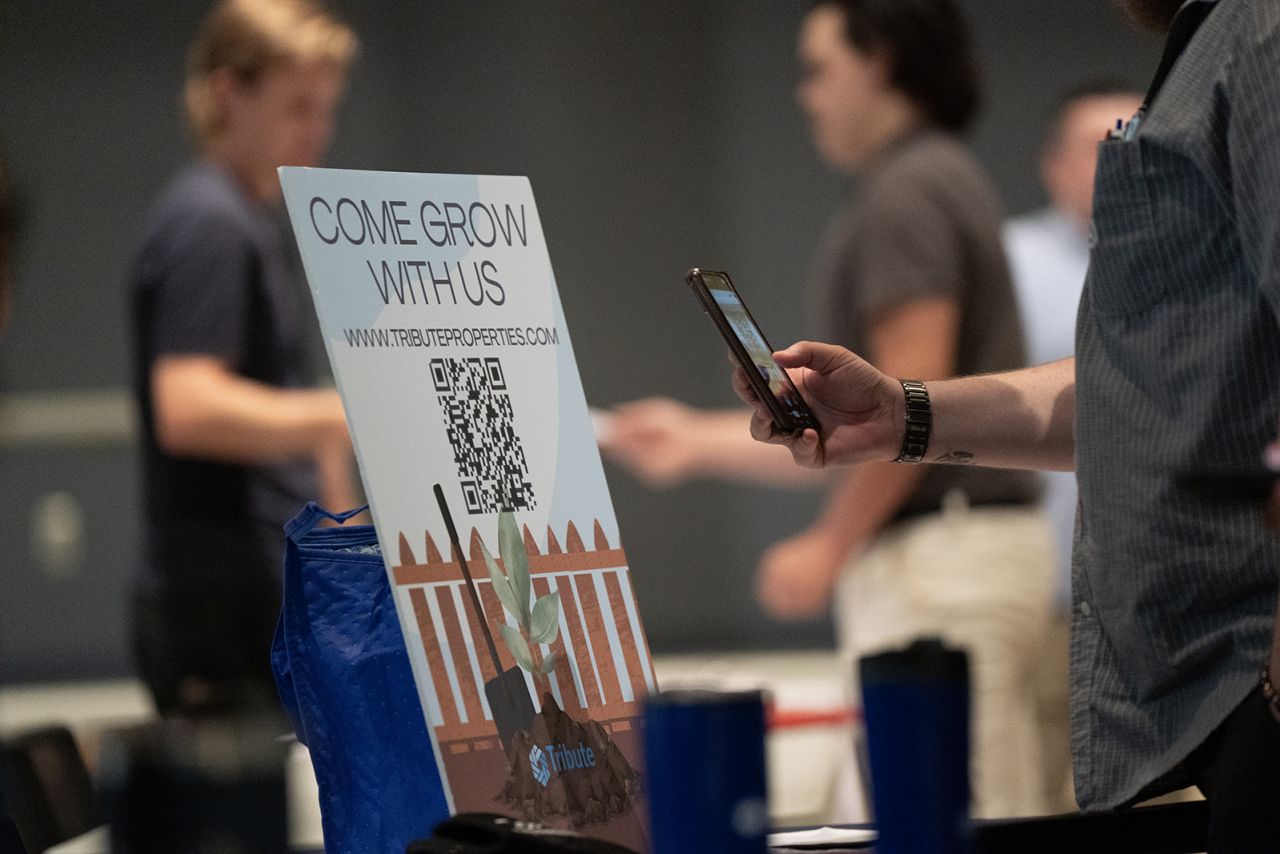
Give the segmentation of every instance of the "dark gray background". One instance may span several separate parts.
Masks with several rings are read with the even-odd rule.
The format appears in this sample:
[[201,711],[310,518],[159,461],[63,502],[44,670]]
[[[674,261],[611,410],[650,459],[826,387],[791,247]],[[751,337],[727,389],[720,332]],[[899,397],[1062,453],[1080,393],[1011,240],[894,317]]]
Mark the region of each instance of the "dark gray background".
[[[329,165],[354,168],[528,175],[532,181],[588,399],[598,406],[656,393],[704,405],[731,404],[722,346],[683,288],[682,273],[693,264],[730,269],[776,345],[805,335],[806,318],[798,306],[815,237],[845,186],[810,151],[804,121],[794,103],[794,34],[806,4],[779,0],[470,2],[339,2],[363,40]],[[0,347],[0,393],[126,387],[130,370],[123,279],[142,211],[188,152],[179,112],[183,56],[205,2],[0,2],[0,146],[25,202],[14,324]],[[125,587],[137,539],[137,459],[130,446],[0,448],[0,655],[0,677],[9,682],[123,674],[128,670],[124,622]],[[817,505],[817,495],[702,483],[654,493],[612,468],[610,483],[653,651],[824,646],[832,641],[826,620],[794,626],[772,623],[755,607],[751,591],[756,557],[770,542],[801,527]],[[984,63],[987,106],[971,138],[1013,213],[1039,205],[1034,152],[1055,95],[1081,79],[1116,75],[1144,87],[1158,55],[1158,39],[1132,30],[1108,0],[967,0]],[[76,573],[58,579],[41,572],[33,555],[29,521],[37,499],[55,489],[73,493],[85,509],[85,556]]]

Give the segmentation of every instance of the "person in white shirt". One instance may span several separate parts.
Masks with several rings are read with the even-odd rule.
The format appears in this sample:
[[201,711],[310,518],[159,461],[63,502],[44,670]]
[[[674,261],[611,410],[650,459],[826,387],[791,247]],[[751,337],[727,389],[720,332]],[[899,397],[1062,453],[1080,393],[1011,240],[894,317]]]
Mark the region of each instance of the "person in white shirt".
[[[1077,87],[1060,98],[1040,154],[1040,179],[1050,201],[1045,207],[1008,220],[1004,230],[1005,249],[1015,286],[1030,365],[1051,362],[1074,354],[1075,319],[1089,261],[1089,233],[1098,144],[1117,118],[1131,116],[1142,102],[1142,94],[1120,84],[1104,82]],[[1071,555],[1077,495],[1075,472],[1044,472],[1043,508],[1052,525],[1057,568],[1053,618],[1038,682],[1046,802],[1062,810],[1074,809],[1068,735],[1068,639],[1069,635]]]

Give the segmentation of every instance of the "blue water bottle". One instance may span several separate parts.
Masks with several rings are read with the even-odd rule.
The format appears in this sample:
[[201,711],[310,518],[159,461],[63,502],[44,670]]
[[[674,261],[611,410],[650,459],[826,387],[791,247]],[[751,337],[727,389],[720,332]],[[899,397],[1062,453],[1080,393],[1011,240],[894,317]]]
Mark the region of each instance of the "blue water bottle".
[[766,851],[767,813],[766,788],[764,699],[761,691],[734,691],[679,690],[653,694],[646,699],[644,716],[646,769],[653,854],[762,854]]
[[923,638],[902,649],[865,657],[860,660],[860,679],[871,772],[872,801],[878,833],[877,854],[964,854],[968,851],[969,765],[969,679],[967,657],[962,650],[947,648],[939,638]]

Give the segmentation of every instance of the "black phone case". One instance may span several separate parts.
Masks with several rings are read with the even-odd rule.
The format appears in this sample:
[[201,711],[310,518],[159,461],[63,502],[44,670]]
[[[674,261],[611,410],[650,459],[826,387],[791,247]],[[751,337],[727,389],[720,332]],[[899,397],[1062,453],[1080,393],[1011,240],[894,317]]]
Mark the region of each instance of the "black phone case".
[[703,278],[704,272],[721,276],[737,296],[743,310],[768,348],[772,348],[727,273],[695,267],[687,272],[685,279],[705,312],[711,319],[747,376],[757,395],[770,411],[776,430],[781,433],[792,434],[803,431],[807,427],[818,428],[818,421],[793,385],[793,391],[800,407],[806,414],[809,423],[797,423],[774,396],[764,380],[755,369],[751,358],[728,323],[720,309],[709,295],[709,289]]

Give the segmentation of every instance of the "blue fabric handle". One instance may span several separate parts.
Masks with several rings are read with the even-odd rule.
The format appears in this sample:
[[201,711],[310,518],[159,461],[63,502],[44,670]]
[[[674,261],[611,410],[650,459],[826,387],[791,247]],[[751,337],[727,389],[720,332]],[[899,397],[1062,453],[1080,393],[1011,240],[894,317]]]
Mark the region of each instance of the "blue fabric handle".
[[368,503],[340,513],[334,513],[324,508],[314,501],[309,501],[299,513],[284,526],[286,536],[291,542],[296,542],[307,535],[324,519],[329,519],[340,525],[362,512],[368,509]]

